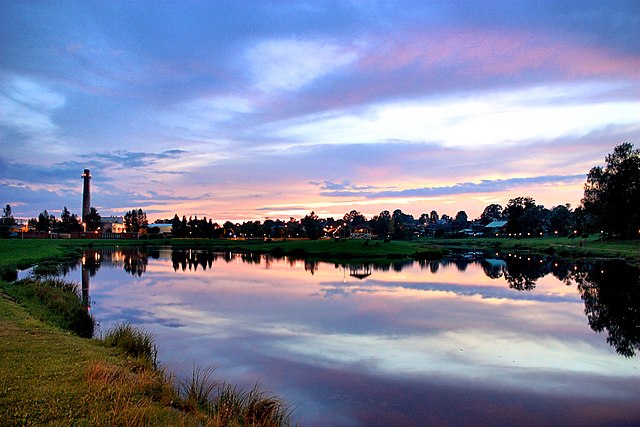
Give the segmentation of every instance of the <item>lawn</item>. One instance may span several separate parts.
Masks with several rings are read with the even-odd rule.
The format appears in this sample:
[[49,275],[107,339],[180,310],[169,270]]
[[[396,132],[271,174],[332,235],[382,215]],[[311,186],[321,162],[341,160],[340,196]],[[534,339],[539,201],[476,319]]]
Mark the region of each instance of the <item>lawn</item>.
[[[5,425],[167,425],[199,425],[198,416],[174,410],[169,405],[172,391],[163,386],[164,381],[148,371],[134,373],[124,358],[116,356],[114,351],[106,348],[96,340],[83,339],[52,326],[30,316],[24,308],[2,295],[0,299],[0,424]],[[120,380],[112,375],[95,375],[96,371],[119,372]]]

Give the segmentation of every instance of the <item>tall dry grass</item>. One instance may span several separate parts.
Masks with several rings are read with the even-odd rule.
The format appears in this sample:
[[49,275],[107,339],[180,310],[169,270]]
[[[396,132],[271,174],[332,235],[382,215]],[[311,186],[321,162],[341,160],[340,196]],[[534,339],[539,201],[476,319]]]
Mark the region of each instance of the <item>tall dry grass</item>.
[[153,335],[125,323],[116,326],[105,334],[103,341],[108,347],[116,347],[130,358],[130,368],[96,363],[87,374],[87,379],[98,389],[106,390],[111,401],[117,402],[134,426],[140,416],[145,417],[146,411],[135,411],[137,407],[148,408],[147,400],[171,406],[196,417],[203,425],[227,426],[279,427],[292,425],[291,408],[275,396],[260,389],[258,383],[248,391],[215,378],[215,367],[200,368],[194,365],[190,377],[176,382],[174,377],[166,374],[157,364],[157,349]]

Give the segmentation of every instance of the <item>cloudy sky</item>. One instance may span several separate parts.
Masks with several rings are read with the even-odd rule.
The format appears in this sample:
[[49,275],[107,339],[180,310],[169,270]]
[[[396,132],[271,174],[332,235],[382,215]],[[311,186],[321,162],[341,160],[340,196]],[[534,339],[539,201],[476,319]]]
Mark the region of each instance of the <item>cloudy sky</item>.
[[142,207],[153,219],[177,214],[206,216],[216,221],[300,217],[313,210],[321,216],[340,216],[354,208],[368,216],[398,208],[415,216],[434,210],[452,215],[464,209],[473,219],[490,203],[506,204],[511,197],[531,196],[546,207],[579,202],[586,173],[623,140],[640,146],[640,2],[636,1],[271,1],[79,1],[1,1],[0,9],[0,204],[11,204],[15,217],[33,217],[45,209],[57,214],[64,206],[80,214],[83,168],[92,169],[93,204],[103,216]]

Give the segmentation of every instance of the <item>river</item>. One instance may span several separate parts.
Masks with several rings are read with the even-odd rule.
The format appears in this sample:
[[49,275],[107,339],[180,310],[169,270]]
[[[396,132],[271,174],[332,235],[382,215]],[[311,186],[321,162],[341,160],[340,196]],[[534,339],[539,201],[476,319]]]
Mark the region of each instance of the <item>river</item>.
[[189,250],[115,248],[87,251],[80,261],[65,272],[68,278],[83,284],[84,297],[103,331],[125,320],[156,335],[160,364],[179,377],[190,375],[193,366],[215,366],[218,377],[247,388],[258,382],[262,388],[279,396],[293,407],[293,417],[304,426],[541,425],[640,425],[640,272],[621,261],[584,262],[509,253],[486,254],[466,253],[441,261],[401,261],[378,264],[340,265],[282,257]]

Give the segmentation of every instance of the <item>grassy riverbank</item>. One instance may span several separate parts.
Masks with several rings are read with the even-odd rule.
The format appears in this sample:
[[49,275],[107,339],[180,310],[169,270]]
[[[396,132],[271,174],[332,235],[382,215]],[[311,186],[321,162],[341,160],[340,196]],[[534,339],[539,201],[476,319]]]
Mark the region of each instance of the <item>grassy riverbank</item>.
[[[93,329],[93,320],[82,309],[76,286],[59,280],[29,280],[12,283],[0,279],[0,425],[94,425],[98,426],[139,425],[225,426],[229,425],[290,426],[290,409],[277,398],[255,387],[247,392],[215,378],[210,369],[195,369],[190,378],[179,382],[156,365],[156,349],[151,336],[128,326],[122,326],[106,333],[104,339],[83,339],[69,331],[86,335],[84,327],[78,329],[76,320],[89,317],[88,325]],[[13,241],[0,241],[0,269],[8,270],[27,267],[33,263],[75,256],[83,246],[77,242],[59,241]]]
[[636,263],[640,258],[640,240],[602,240],[599,235],[592,235],[586,238],[546,237],[521,239],[507,238],[480,238],[446,239],[430,239],[433,243],[449,249],[516,251],[523,251],[544,254],[553,254],[569,258],[599,257],[610,258],[623,258]]
[[[133,368],[124,358],[116,356],[116,350],[106,348],[96,340],[83,339],[37,319],[28,314],[26,309],[4,296],[0,297],[0,425],[145,425],[198,425],[201,419],[196,415],[173,410],[169,404],[172,394],[162,378],[150,370],[134,372]],[[99,375],[95,372],[118,372],[117,376]]]
[[[107,331],[103,339],[83,339],[39,318],[32,313],[33,303],[19,295],[20,304],[10,295],[3,292],[0,296],[0,425],[91,425],[100,426],[129,425],[238,426],[242,425],[276,427],[291,425],[289,407],[276,397],[262,391],[257,386],[247,392],[215,378],[211,369],[195,369],[190,378],[178,381],[156,365],[157,350],[152,336],[125,323]],[[53,299],[66,292],[75,297],[73,289],[45,282],[36,285],[42,287],[53,286],[57,292]],[[33,281],[11,285],[0,281],[0,287],[12,293],[20,286],[31,286]],[[78,298],[61,303],[70,307],[80,304]]]

